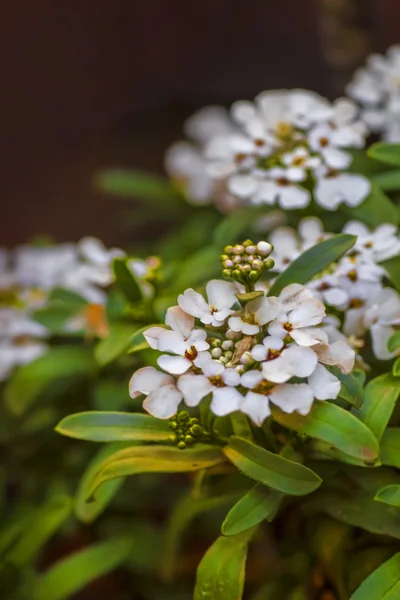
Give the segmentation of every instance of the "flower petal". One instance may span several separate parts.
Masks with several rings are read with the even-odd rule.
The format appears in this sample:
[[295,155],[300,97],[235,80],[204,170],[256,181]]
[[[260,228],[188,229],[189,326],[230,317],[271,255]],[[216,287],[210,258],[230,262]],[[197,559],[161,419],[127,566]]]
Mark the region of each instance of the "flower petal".
[[395,333],[395,329],[389,326],[383,325],[379,323],[372,325],[370,329],[373,349],[375,356],[380,360],[388,360],[392,358],[398,354],[398,351],[393,352],[389,352],[387,345],[389,338]]
[[201,400],[211,392],[214,387],[206,376],[202,375],[184,374],[178,380],[177,387],[182,392],[185,403],[190,407],[197,406]]
[[164,419],[170,418],[176,414],[179,404],[182,399],[182,393],[177,389],[175,385],[165,385],[151,392],[143,403],[144,409],[153,416],[157,418]]
[[249,302],[246,309],[250,312],[255,312],[256,321],[259,325],[263,325],[269,322],[278,317],[282,310],[281,304],[278,298],[274,297],[263,297],[250,302]]
[[269,403],[269,397],[264,395],[255,393],[250,391],[245,396],[240,403],[240,410],[249,417],[256,425],[261,426],[266,418],[271,414]]
[[175,354],[183,356],[185,352],[188,348],[188,344],[182,336],[181,332],[170,330],[164,330],[160,336],[158,340],[158,350],[162,352],[171,352]]
[[[201,319],[203,318],[210,319],[206,322],[211,322],[212,318],[209,306],[201,294],[190,288],[183,293],[178,296],[178,303],[180,308],[186,313],[193,316]],[[193,329],[194,322],[193,323],[192,327]]]
[[258,385],[263,378],[263,375],[261,371],[257,370],[251,370],[244,373],[241,377],[241,383],[245,388],[252,389]]
[[288,312],[298,307],[298,305],[306,299],[313,298],[313,294],[311,290],[307,288],[300,284],[294,283],[285,287],[281,292],[279,296],[279,299],[282,305],[284,311]]
[[299,346],[312,346],[318,343],[328,343],[328,336],[326,332],[322,329],[315,327],[304,327],[300,329],[293,329],[290,334],[291,336]]
[[186,372],[192,365],[191,361],[181,356],[177,356],[161,355],[157,360],[158,365],[164,370],[168,373],[175,375],[180,375]]
[[194,320],[193,316],[189,315],[178,306],[173,306],[168,309],[166,316],[165,323],[175,331],[177,331],[182,334],[183,337],[187,338],[189,337],[194,326]]
[[155,327],[151,327],[144,332],[143,335],[149,346],[153,349],[158,349],[158,342],[160,335],[166,332],[166,329],[162,327],[156,326]]
[[317,363],[317,356],[311,349],[304,347],[300,347],[294,344],[282,351],[281,355],[273,360],[262,363],[262,369],[264,377],[270,381],[276,383],[282,383],[288,380],[293,376],[306,377],[312,373]]
[[289,319],[294,328],[302,328],[320,324],[326,313],[324,305],[314,298],[309,298],[299,303],[298,308],[296,308],[290,312]]
[[308,378],[308,382],[313,392],[314,397],[319,400],[336,399],[340,391],[341,384],[338,378],[331,373],[321,364],[318,363],[314,371]]
[[147,395],[153,391],[164,385],[173,384],[175,380],[172,376],[163,372],[159,371],[153,367],[144,367],[135,372],[131,378],[129,384],[129,395],[134,398],[143,394]]
[[355,357],[355,351],[345,342],[340,340],[328,345],[324,344],[316,344],[312,349],[318,357],[318,360],[324,364],[336,366],[344,373],[350,373],[354,367]]
[[277,385],[270,394],[270,401],[289,414],[295,411],[303,415],[308,414],[312,406],[314,398],[312,388],[308,385],[303,383],[301,384],[289,384]]
[[213,396],[210,408],[213,413],[218,416],[224,416],[233,412],[239,409],[243,397],[238,390],[232,387],[228,386],[226,387],[216,388],[213,392]]
[[219,310],[231,308],[233,304],[237,303],[237,299],[235,293],[237,291],[234,285],[229,282],[221,280],[210,280],[206,286],[206,291],[209,305]]

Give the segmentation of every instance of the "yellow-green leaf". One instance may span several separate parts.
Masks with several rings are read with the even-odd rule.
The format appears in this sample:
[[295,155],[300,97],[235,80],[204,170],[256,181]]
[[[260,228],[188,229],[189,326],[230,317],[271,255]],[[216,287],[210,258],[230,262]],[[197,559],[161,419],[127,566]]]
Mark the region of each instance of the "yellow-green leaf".
[[400,553],[397,553],[372,573],[358,588],[351,597],[350,600],[397,600],[400,596]]
[[377,377],[369,382],[365,388],[364,393],[364,400],[360,409],[355,413],[374,434],[377,439],[380,440],[388,424],[396,404],[400,391],[400,380],[389,373],[385,374]]

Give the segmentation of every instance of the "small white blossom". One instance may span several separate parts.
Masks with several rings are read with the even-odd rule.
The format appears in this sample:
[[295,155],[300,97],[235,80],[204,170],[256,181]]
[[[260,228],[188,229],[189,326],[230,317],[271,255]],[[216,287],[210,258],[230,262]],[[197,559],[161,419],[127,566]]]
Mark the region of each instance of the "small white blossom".
[[314,192],[315,201],[326,210],[335,211],[342,203],[352,207],[358,206],[368,196],[371,186],[370,181],[365,177],[361,175],[334,170],[323,167],[317,173],[317,180]]
[[398,354],[398,351],[394,352],[389,352],[387,345],[389,338],[393,335],[400,324],[400,295],[394,290],[389,288],[385,288],[366,304],[364,319],[365,325],[370,329],[374,354],[379,360],[387,360],[392,358]]
[[238,290],[234,285],[228,282],[220,280],[213,280],[207,283],[206,290],[208,304],[205,300],[202,295],[190,288],[178,297],[178,303],[181,309],[187,313],[199,319],[203,323],[218,327],[222,325],[226,318],[235,312],[231,307],[238,302],[235,294]]

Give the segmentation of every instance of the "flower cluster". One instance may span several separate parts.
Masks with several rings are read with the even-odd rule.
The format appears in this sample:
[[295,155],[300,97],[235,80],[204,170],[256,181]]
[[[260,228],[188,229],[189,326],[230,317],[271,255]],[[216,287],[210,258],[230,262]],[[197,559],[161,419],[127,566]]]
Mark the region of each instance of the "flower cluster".
[[[107,335],[108,331],[104,306],[107,299],[106,288],[113,282],[114,276],[112,265],[114,258],[126,256],[124,252],[117,248],[107,249],[100,240],[88,236],[76,244],[70,243],[44,246],[26,245],[19,247],[12,251],[0,249],[0,381],[7,378],[15,366],[29,363],[48,350],[45,340],[50,336],[47,328],[34,320],[34,311],[46,307],[51,292],[56,288],[62,288],[78,294],[87,303],[79,313],[66,322],[66,331],[83,330],[101,337]],[[132,260],[127,263],[136,276],[144,292],[148,296],[152,291],[147,288],[158,265],[158,259],[152,257],[146,260]]]
[[364,107],[362,118],[371,131],[382,134],[383,138],[390,142],[400,142],[400,46],[396,45],[389,48],[386,55],[373,54],[369,57],[365,66],[357,70],[352,81],[347,85],[346,92]]
[[[345,225],[342,232],[357,235],[357,240],[353,248],[327,270],[314,278],[307,286],[319,300],[343,313],[343,332],[357,345],[357,339],[364,338],[365,334],[370,330],[373,352],[379,360],[386,360],[395,356],[387,348],[387,341],[400,323],[400,296],[394,289],[384,287],[385,270],[379,263],[400,254],[400,239],[398,229],[390,224],[379,225],[372,233],[363,223],[352,221]],[[298,231],[288,227],[277,228],[269,238],[274,247],[272,257],[275,262],[275,271],[282,271],[303,252],[315,244],[327,238],[332,234],[324,232],[322,224],[317,218],[306,218],[299,222]]]
[[346,374],[353,369],[355,353],[343,340],[332,341],[323,325],[325,306],[313,296],[312,291],[298,284],[292,284],[283,289],[278,297],[268,297],[261,292],[241,308],[237,300],[240,289],[235,283],[213,279],[206,286],[207,299],[191,288],[178,297],[178,305],[168,309],[165,322],[167,327],[158,326],[149,328],[144,335],[150,347],[160,352],[157,362],[161,370],[147,366],[135,372],[129,386],[131,398],[146,394],[143,407],[155,417],[166,419],[175,415],[182,400],[189,407],[197,406],[204,397],[211,395],[211,410],[215,415],[223,416],[240,410],[260,426],[271,413],[271,403],[288,413],[297,412],[304,415],[309,412],[315,398],[321,400],[337,398],[341,383],[326,367],[336,365]]
[[[341,203],[356,206],[362,202],[370,191],[370,183],[365,177],[344,171],[351,165],[352,157],[346,149],[364,147],[368,130],[364,123],[358,119],[358,107],[352,100],[341,98],[332,103],[313,92],[305,90],[273,90],[263,92],[257,96],[254,102],[238,101],[232,105],[230,121],[224,112],[224,126],[213,126],[216,108],[204,109],[200,115],[193,115],[194,122],[199,123],[204,134],[196,151],[196,161],[192,160],[188,147],[185,143],[171,149],[167,155],[167,170],[173,177],[185,179],[187,196],[197,197],[196,189],[202,180],[204,195],[208,199],[222,189],[239,200],[241,204],[268,205],[278,204],[282,209],[300,209],[306,207],[313,197],[318,204],[328,210],[336,210]],[[190,162],[190,168],[184,169]]]
[[222,275],[226,278],[231,278],[245,285],[258,280],[262,274],[264,270],[273,268],[275,262],[269,256],[274,248],[267,242],[263,241],[259,242],[255,245],[251,240],[247,240],[242,243],[234,246],[229,245],[224,248],[224,254],[221,255],[221,261],[223,269]]

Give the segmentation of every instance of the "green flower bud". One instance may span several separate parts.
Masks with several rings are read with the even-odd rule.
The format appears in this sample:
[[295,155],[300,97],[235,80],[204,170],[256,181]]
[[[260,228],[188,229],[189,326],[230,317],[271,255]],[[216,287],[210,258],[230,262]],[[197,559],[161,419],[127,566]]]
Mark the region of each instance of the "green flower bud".
[[177,445],[177,447],[181,450],[187,449],[186,448],[186,443],[184,441],[180,441]]
[[251,270],[249,274],[249,276],[250,280],[255,281],[257,281],[260,275],[259,271]]
[[233,260],[229,259],[228,259],[224,261],[223,260],[222,266],[226,269],[232,268],[234,265],[235,264]]
[[251,271],[251,268],[249,264],[243,264],[245,265],[241,265],[240,269],[242,273],[247,274]]
[[232,276],[236,279],[240,280],[241,278],[241,274],[240,270],[236,269],[232,271]]
[[190,444],[189,445],[194,443],[195,441],[194,437],[193,436],[188,434],[188,435],[185,436],[185,440],[184,440],[186,444]]
[[223,262],[229,259],[230,257],[230,256],[226,254],[222,254],[220,257],[221,262]]
[[222,343],[220,339],[216,338],[213,338],[211,342],[211,346],[214,348],[219,347],[221,347]]
[[246,254],[250,255],[255,254],[257,249],[256,246],[252,245],[248,245],[245,250]]
[[231,351],[226,351],[224,355],[226,359],[231,360],[233,356],[233,352]]
[[231,278],[231,271],[227,269],[224,269],[222,272],[223,277],[226,278]]
[[243,245],[239,244],[236,244],[233,249],[234,254],[238,255],[242,255],[243,254],[245,250]]
[[266,259],[268,260],[264,260],[264,264],[266,269],[272,269],[275,265],[275,261],[271,258]]
[[253,245],[253,244],[252,240],[248,239],[244,241],[242,245],[246,248],[247,247]]
[[191,427],[190,431],[192,435],[197,436],[201,435],[203,432],[203,430],[201,426],[197,424],[196,424]]
[[192,425],[198,425],[200,422],[198,418],[191,418],[189,422],[191,426]]
[[176,421],[170,421],[169,424],[169,428],[173,430],[176,430],[178,427],[178,425]]
[[229,255],[233,253],[234,249],[232,245],[228,245],[226,246],[225,246],[224,250],[224,254],[228,254]]
[[178,413],[178,419],[183,422],[186,421],[188,421],[190,418],[190,416],[188,412],[186,411],[180,411],[182,412]]
[[178,437],[183,434],[183,429],[181,428],[177,428],[175,432]]

